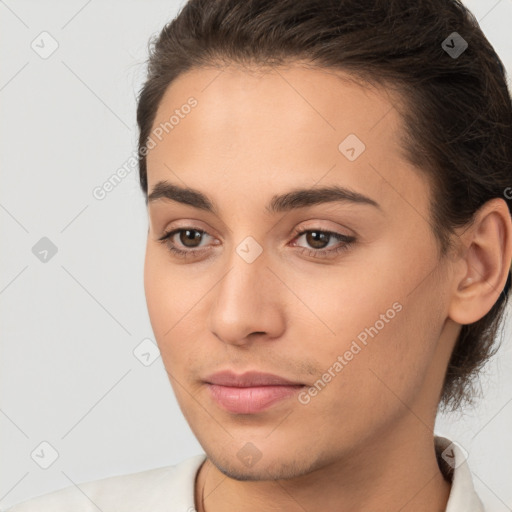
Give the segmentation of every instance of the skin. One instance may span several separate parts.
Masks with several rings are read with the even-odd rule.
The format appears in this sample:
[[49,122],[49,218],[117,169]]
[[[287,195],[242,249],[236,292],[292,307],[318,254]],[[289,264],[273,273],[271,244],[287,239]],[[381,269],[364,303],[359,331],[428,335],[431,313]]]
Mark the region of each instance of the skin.
[[[505,283],[512,254],[511,219],[503,199],[490,200],[477,214],[473,225],[460,232],[460,256],[439,260],[436,240],[428,223],[430,187],[423,174],[404,159],[398,143],[402,121],[393,105],[399,100],[385,89],[365,87],[343,79],[344,73],[308,68],[298,63],[264,72],[231,66],[189,70],[170,85],[160,104],[153,127],[164,122],[193,95],[199,104],[148,153],[148,190],[161,180],[200,190],[218,206],[218,215],[163,198],[148,205],[149,226],[144,275],[146,298],[152,327],[179,406],[208,457],[196,476],[195,505],[200,512],[281,510],[410,511],[445,510],[450,488],[435,459],[433,428],[444,374],[461,324],[474,322],[490,311]],[[261,413],[244,415],[225,412],[211,399],[203,378],[222,369],[266,371],[311,386],[350,348],[352,341],[398,301],[402,308],[307,405],[294,398],[283,400]],[[314,188],[335,184],[346,187],[377,200],[381,209],[362,204],[331,202],[271,215],[264,208],[273,196],[299,187]],[[321,245],[308,235],[294,236],[294,228],[326,230],[357,238],[345,251],[325,259],[307,253],[344,245],[332,236]],[[178,258],[157,238],[176,228],[202,229],[208,233],[194,243],[176,234],[172,240],[182,251],[206,248],[202,255]],[[367,149],[351,163],[337,147],[350,132],[363,141]],[[238,255],[236,248],[249,235],[262,247],[262,253],[250,264]],[[250,441],[261,458],[250,468],[236,453]]]

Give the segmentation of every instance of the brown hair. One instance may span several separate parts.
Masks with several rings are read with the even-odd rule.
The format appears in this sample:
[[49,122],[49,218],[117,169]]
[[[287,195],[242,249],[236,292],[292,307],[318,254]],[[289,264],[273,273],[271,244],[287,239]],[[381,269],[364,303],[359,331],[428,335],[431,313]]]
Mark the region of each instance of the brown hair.
[[[147,201],[146,146],[160,101],[169,85],[181,74],[193,68],[220,66],[230,64],[264,66],[283,65],[300,60],[322,68],[345,71],[360,81],[395,88],[400,94],[400,111],[404,128],[402,147],[406,158],[428,176],[432,185],[431,226],[438,241],[440,256],[445,256],[453,250],[452,237],[455,228],[469,225],[477,210],[491,198],[502,197],[512,211],[512,200],[505,192],[512,184],[512,107],[503,64],[482,32],[472,13],[458,0],[301,0],[189,0],[174,19],[149,44],[148,76],[138,98],[137,119],[139,127],[139,166],[140,184]],[[497,349],[495,342],[508,294],[504,291],[488,313],[474,324],[463,325],[446,372],[440,403],[446,409],[455,409],[465,402],[472,403],[475,395],[475,377]],[[446,51],[455,45],[452,33],[457,32],[467,43],[467,48],[457,57]]]

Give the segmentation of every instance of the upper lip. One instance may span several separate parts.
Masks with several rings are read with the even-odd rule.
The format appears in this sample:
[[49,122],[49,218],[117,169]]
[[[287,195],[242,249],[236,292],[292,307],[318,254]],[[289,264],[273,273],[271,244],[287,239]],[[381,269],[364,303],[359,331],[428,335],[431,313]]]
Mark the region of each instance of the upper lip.
[[205,382],[218,385],[236,387],[249,387],[258,386],[281,385],[303,385],[302,383],[294,382],[273,374],[254,371],[249,371],[242,374],[237,374],[229,370],[217,372],[205,378]]

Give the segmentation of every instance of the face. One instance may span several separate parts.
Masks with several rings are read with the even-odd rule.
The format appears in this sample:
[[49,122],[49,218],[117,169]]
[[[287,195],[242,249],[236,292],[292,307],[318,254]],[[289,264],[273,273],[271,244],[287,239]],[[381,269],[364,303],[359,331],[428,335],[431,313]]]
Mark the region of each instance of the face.
[[[401,125],[392,97],[383,89],[371,89],[343,79],[343,74],[296,65],[264,73],[231,67],[188,71],[171,84],[159,106],[147,160],[149,195],[160,182],[160,192],[148,205],[149,226],[145,264],[145,291],[151,323],[168,375],[182,412],[211,461],[226,474],[238,479],[290,478],[336,462],[392,432],[432,421],[449,353],[440,341],[446,334],[446,303],[436,243],[428,222],[430,189],[425,177],[404,160],[398,143]],[[232,390],[224,394],[231,411],[215,399],[207,377],[220,370],[268,372],[303,386],[284,389],[282,398],[261,405],[257,398],[245,402]],[[206,198],[172,189],[164,190],[161,182],[201,193]],[[289,199],[300,189],[307,191]],[[158,240],[174,231],[164,242]]]

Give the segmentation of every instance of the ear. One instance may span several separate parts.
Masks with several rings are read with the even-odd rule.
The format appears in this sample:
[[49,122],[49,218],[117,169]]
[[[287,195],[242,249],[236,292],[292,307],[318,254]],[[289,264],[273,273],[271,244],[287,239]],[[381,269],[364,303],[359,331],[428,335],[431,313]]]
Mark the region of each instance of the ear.
[[506,202],[500,198],[495,198],[485,203],[475,214],[474,221],[459,236],[460,242],[466,249],[454,264],[452,296],[448,314],[451,319],[462,325],[474,323],[486,315],[498,299],[505,285],[508,275],[511,270],[512,250],[512,219]]

